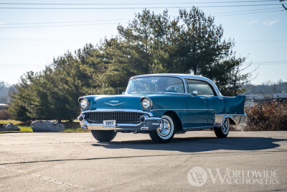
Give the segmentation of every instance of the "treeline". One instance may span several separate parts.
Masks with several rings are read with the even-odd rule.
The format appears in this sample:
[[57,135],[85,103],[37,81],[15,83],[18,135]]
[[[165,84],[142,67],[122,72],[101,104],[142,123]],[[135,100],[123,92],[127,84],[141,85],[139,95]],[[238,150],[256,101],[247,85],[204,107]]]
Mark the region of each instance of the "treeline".
[[245,93],[246,94],[263,94],[280,93],[287,93],[287,82],[283,82],[281,79],[276,82],[267,81],[261,85],[246,85],[244,86],[248,87]]
[[9,91],[13,89],[13,85],[11,85],[11,86],[6,83],[3,81],[1,81],[0,84],[0,103],[9,103],[10,100],[9,95]]
[[177,18],[171,18],[166,10],[161,14],[155,14],[146,9],[135,15],[134,19],[126,27],[118,25],[118,34],[115,38],[107,39],[97,45],[88,44],[72,53],[68,52],[61,56],[54,59],[53,63],[40,72],[35,73],[31,71],[23,75],[16,87],[16,91],[11,94],[12,102],[10,110],[14,119],[23,121],[34,119],[45,119],[72,120],[79,114],[78,97],[89,94],[117,94],[118,90],[123,91],[127,84],[129,78],[134,75],[156,73],[189,73],[205,76],[215,81],[224,95],[235,95],[243,91],[242,86],[250,76],[250,74],[242,74],[240,67],[245,62],[245,58],[236,57],[233,51],[234,41],[223,39],[223,27],[215,25],[213,17],[207,16],[195,7],[190,10],[180,10]]

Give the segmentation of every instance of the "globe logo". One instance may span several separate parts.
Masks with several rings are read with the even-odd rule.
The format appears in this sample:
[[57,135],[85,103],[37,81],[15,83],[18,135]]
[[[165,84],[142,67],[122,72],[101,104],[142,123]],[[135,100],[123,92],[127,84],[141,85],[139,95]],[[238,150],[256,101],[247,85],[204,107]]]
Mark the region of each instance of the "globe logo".
[[207,174],[205,170],[203,168],[199,167],[192,167],[194,168],[190,169],[187,175],[187,178],[190,184],[196,187],[200,187],[204,185],[207,180]]

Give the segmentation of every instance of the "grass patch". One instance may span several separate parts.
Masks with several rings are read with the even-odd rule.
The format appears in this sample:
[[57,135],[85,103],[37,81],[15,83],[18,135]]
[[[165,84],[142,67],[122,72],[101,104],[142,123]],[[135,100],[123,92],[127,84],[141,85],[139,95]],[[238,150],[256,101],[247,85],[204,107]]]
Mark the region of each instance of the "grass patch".
[[65,125],[65,130],[61,132],[68,132],[72,133],[79,132],[88,132],[80,128],[80,126],[79,122],[76,122],[70,123],[67,121],[68,122],[63,122],[61,123]]
[[[0,120],[0,125],[1,127],[5,124],[11,123],[18,126],[20,129],[20,131],[7,131],[1,132],[0,130],[0,133],[17,133],[22,132],[20,133],[27,132],[33,132],[32,128],[30,126],[30,122],[26,123],[14,120]],[[70,123],[67,121],[62,121],[62,123],[60,123],[65,125],[65,130],[61,132],[64,132],[73,133],[78,132],[88,132],[82,129],[81,129],[79,124],[78,121],[72,122],[74,123]]]
[[0,125],[1,127],[5,124],[11,123],[18,126],[20,129],[20,131],[8,131],[0,132],[1,133],[12,133],[27,132],[33,132],[32,127],[31,129],[30,124],[26,124],[19,121],[13,120],[0,120]]

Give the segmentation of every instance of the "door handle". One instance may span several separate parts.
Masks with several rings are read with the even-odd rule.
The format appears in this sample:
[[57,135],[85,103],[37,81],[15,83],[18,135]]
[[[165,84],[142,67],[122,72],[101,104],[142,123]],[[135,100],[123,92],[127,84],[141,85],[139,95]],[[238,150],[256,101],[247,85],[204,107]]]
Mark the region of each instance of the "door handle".
[[221,97],[218,98],[221,100],[223,100],[223,98]]
[[204,100],[206,98],[204,97],[199,97]]

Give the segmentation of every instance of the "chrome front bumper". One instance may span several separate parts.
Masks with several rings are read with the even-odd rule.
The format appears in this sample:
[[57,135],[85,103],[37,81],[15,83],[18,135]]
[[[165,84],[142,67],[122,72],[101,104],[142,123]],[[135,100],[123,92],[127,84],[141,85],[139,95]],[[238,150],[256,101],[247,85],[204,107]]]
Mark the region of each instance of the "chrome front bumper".
[[106,130],[125,131],[137,132],[144,131],[151,131],[155,130],[159,127],[161,122],[161,118],[157,117],[151,117],[147,115],[144,116],[144,120],[140,122],[142,123],[136,124],[123,124],[117,123],[115,128],[105,128],[104,129],[103,124],[89,123],[88,121],[84,119],[84,114],[81,114],[78,118],[79,121],[82,129],[87,130]]

